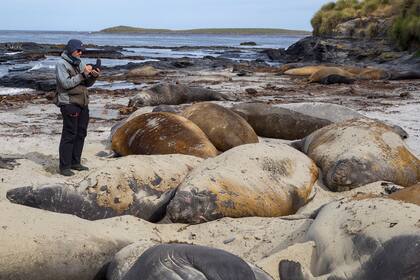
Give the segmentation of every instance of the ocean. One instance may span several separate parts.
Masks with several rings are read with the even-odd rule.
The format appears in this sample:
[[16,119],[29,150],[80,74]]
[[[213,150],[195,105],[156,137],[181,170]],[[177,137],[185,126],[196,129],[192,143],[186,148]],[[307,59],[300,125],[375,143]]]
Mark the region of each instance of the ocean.
[[[257,43],[257,48],[286,48],[304,36],[294,36],[286,35],[282,36],[276,35],[220,35],[180,34],[110,34],[90,32],[74,32],[40,31],[0,31],[0,43],[9,42],[29,42],[55,44],[65,44],[69,39],[76,38],[80,39],[85,43],[100,45],[121,46],[153,46],[168,47],[191,46],[216,46],[239,47],[241,42],[253,41]],[[245,45],[243,48],[247,48]]]
[[[125,46],[123,53],[126,55],[140,55],[146,58],[143,62],[154,60],[158,60],[166,57],[177,58],[185,57],[198,58],[208,55],[217,56],[223,55],[223,52],[219,49],[224,47],[228,48],[233,47],[242,49],[233,59],[242,60],[250,60],[258,58],[259,49],[274,48],[287,48],[305,36],[275,35],[211,35],[189,34],[109,34],[90,32],[68,32],[46,31],[0,31],[0,43],[13,42],[31,42],[49,44],[66,44],[68,40],[75,38],[79,39],[86,44],[93,44],[101,46]],[[17,64],[6,63],[0,64],[0,77],[8,74],[10,69],[17,67],[30,67],[29,71],[41,68],[53,68],[58,58],[50,56],[43,60]],[[125,59],[102,59],[103,66],[113,66],[122,65],[132,62],[141,63],[142,61],[136,61]],[[27,93],[28,89],[20,89],[0,87],[0,95]],[[243,42],[249,42],[249,40],[258,44],[252,47],[239,45]],[[191,47],[199,47],[201,48],[185,49],[180,50],[175,48],[184,46]],[[85,59],[89,63],[94,62],[94,60]]]

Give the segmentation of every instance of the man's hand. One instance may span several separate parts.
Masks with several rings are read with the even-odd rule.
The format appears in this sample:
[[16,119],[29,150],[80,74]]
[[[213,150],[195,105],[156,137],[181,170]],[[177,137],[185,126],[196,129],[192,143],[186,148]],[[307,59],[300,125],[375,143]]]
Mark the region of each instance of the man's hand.
[[97,78],[99,75],[101,71],[100,69],[91,69],[93,70],[89,73],[94,77]]
[[93,70],[92,66],[90,65],[86,65],[83,71],[85,75],[89,75]]

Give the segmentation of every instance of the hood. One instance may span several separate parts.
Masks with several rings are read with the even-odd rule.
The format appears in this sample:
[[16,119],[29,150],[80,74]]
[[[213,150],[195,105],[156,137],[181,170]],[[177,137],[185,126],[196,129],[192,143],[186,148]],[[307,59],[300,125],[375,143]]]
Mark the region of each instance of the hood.
[[67,54],[67,52],[63,52],[61,55],[61,57],[69,63],[75,66],[79,66],[81,62],[82,61],[78,58],[76,58],[72,56]]

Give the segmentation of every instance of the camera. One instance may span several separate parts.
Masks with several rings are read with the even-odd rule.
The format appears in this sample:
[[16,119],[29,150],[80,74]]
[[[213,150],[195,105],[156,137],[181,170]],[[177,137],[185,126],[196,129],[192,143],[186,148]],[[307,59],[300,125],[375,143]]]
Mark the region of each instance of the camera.
[[92,65],[93,70],[97,71],[99,70],[100,72],[101,68],[101,59],[97,59],[96,62],[96,64],[94,65]]

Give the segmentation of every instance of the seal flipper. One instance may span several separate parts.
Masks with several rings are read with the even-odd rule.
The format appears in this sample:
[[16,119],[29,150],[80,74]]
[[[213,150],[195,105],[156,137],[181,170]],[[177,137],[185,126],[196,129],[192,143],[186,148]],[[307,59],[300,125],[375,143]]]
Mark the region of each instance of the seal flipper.
[[304,273],[303,273],[301,264],[298,262],[286,260],[282,260],[279,264],[279,273],[280,279],[285,280],[311,280],[311,278],[307,277],[305,277]]

